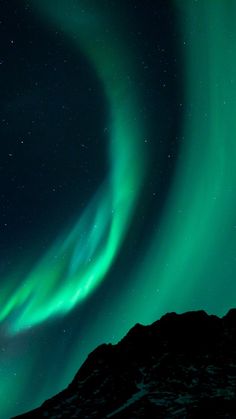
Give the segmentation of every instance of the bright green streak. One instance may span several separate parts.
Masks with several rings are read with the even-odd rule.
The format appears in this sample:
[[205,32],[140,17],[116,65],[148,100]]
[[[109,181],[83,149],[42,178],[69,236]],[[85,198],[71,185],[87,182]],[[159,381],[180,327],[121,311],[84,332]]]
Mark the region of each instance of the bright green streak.
[[1,322],[11,315],[10,330],[14,333],[42,322],[54,316],[65,314],[81,301],[88,297],[104,278],[118,252],[132,217],[142,183],[145,163],[144,152],[141,145],[143,141],[143,127],[139,117],[137,90],[133,81],[128,77],[134,73],[131,57],[131,52],[122,45],[121,36],[118,41],[113,29],[116,20],[111,16],[106,16],[105,9],[95,13],[93,8],[89,9],[85,1],[45,0],[31,0],[37,13],[42,13],[42,18],[54,27],[61,29],[78,50],[83,50],[94,67],[102,83],[111,108],[110,129],[111,135],[109,148],[110,168],[109,176],[70,232],[60,236],[32,271],[12,293],[12,280],[7,278],[7,288],[1,292],[1,302],[0,318]]

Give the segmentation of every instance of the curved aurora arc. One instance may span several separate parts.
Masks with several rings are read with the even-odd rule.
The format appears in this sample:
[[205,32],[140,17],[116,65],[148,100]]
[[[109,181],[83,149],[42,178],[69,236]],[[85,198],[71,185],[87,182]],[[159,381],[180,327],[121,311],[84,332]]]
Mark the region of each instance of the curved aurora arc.
[[[139,121],[138,98],[134,83],[127,77],[128,73],[134,73],[130,56],[130,51],[126,51],[125,45],[115,42],[116,36],[112,33],[114,20],[111,16],[106,16],[106,11],[102,10],[91,13],[86,1],[49,0],[32,0],[31,3],[38,14],[42,14],[42,19],[60,28],[76,47],[84,52],[96,70],[101,81],[111,109],[110,125],[109,130],[111,134],[109,150],[110,170],[108,177],[77,222],[72,231],[59,237],[54,244],[13,294],[11,285],[1,292],[0,322],[10,317],[10,333],[15,333],[40,323],[56,315],[63,315],[88,296],[98,285],[109,269],[121,245],[133,214],[143,179],[145,161],[143,145],[143,126]],[[110,27],[109,34],[106,33],[105,27]],[[6,283],[11,284],[11,278]],[[125,62],[121,59],[126,56]]]

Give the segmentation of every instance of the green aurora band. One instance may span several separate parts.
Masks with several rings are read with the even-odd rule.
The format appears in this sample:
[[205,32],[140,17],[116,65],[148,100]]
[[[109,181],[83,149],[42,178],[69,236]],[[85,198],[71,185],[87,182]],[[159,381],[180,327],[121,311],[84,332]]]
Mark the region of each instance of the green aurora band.
[[[10,332],[15,333],[40,323],[56,315],[63,315],[69,311],[78,303],[84,299],[95,289],[106,274],[114,259],[122,243],[136,205],[143,179],[145,160],[143,145],[143,127],[140,122],[138,106],[138,98],[134,83],[127,77],[128,73],[134,73],[130,52],[126,51],[125,44],[115,43],[116,34],[113,34],[115,23],[114,17],[107,15],[105,10],[98,10],[95,17],[93,1],[89,2],[93,12],[91,12],[86,2],[57,0],[43,1],[32,0],[33,7],[51,22],[59,27],[78,49],[84,51],[95,68],[104,86],[104,91],[107,97],[111,109],[110,126],[111,136],[109,149],[110,163],[110,170],[109,177],[101,187],[71,231],[59,237],[43,258],[24,280],[20,286],[12,294],[12,281],[10,277],[6,282],[9,286],[1,292],[1,301],[0,320],[2,321],[15,312],[14,321],[10,321]],[[125,56],[125,60],[120,59]]]
[[[236,302],[236,196],[235,192],[236,176],[236,33],[235,25],[236,11],[236,2],[216,0],[184,1],[178,0],[175,2],[180,21],[184,60],[185,99],[184,110],[184,121],[182,129],[182,145],[179,153],[176,171],[157,234],[153,238],[145,259],[134,275],[136,279],[135,288],[129,313],[136,321],[149,322],[169,311],[182,312],[188,310],[203,309],[222,316],[230,307],[234,307]],[[127,305],[131,295],[123,295],[122,305]]]
[[[97,344],[106,341],[117,342],[135,322],[150,323],[166,312],[202,309],[221,315],[235,305],[236,285],[236,116],[236,2],[232,0],[175,0],[173,4],[176,8],[183,52],[183,69],[185,85],[184,116],[182,123],[182,141],[176,169],[162,216],[156,223],[156,228],[143,255],[143,259],[135,262],[129,289],[122,289],[121,293],[106,305],[89,324],[85,344],[81,343],[80,337],[68,351],[66,360],[62,343],[58,339],[58,352],[64,361],[55,382],[55,369],[50,365],[44,383],[36,393],[30,393],[31,374],[38,362],[39,352],[38,342],[32,344],[32,357],[22,355],[17,359],[10,358],[5,372],[0,371],[0,410],[4,419],[16,412],[16,402],[25,396],[27,408],[32,408],[68,384],[84,358]],[[104,86],[104,91],[110,106],[110,141],[109,148],[110,170],[109,176],[93,198],[70,232],[61,234],[53,246],[24,281],[19,286],[20,269],[13,278],[8,278],[0,296],[0,319],[7,322],[12,339],[17,339],[18,332],[58,316],[65,316],[74,307],[89,296],[105,277],[121,248],[139,200],[148,167],[148,159],[142,145],[148,129],[139,117],[139,105],[143,98],[135,83],[127,78],[127,74],[136,72],[134,61],[126,44],[125,34],[114,11],[106,10],[104,1],[66,0],[31,0],[35,10],[48,25],[58,27],[91,62]],[[15,378],[7,372],[13,368],[18,372]],[[161,126],[165,122],[156,120]]]

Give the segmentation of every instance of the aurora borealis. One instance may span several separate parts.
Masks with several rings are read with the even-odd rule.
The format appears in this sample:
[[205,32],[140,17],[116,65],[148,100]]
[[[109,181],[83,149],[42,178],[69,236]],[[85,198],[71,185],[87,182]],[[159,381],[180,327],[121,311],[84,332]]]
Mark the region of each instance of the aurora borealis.
[[0,8],[2,54],[0,58],[1,88],[1,150],[0,164],[1,206],[0,315],[1,323],[0,412],[3,419],[33,408],[68,384],[89,352],[102,342],[117,342],[135,322],[150,323],[166,312],[202,309],[221,315],[235,305],[236,243],[236,200],[234,189],[236,178],[235,110],[236,106],[236,31],[235,27],[236,3],[232,0],[121,1],[95,0],[37,0],[4,2]]

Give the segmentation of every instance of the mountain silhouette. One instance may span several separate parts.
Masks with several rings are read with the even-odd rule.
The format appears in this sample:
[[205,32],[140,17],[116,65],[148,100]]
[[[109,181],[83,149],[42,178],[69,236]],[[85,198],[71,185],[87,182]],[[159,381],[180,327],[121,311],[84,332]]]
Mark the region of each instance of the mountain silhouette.
[[183,314],[169,313],[148,327],[137,323],[117,345],[103,344],[93,351],[79,370],[72,382],[66,389],[51,399],[44,402],[42,406],[28,413],[18,416],[18,419],[56,418],[101,419],[133,419],[137,418],[158,419],[167,418],[183,419],[212,418],[236,418],[236,309],[232,309],[222,319],[214,315],[209,315],[203,311],[188,312]]

